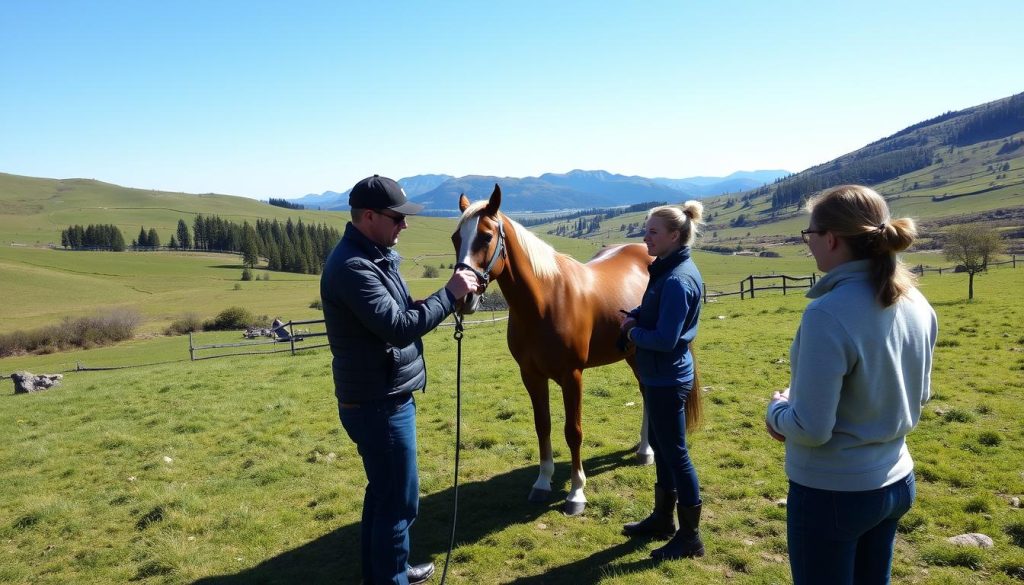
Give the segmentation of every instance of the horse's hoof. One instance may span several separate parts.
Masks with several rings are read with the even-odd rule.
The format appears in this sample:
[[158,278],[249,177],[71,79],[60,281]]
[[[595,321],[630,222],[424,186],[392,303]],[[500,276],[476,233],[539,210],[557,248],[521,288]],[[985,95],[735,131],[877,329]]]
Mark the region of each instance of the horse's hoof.
[[563,513],[567,516],[576,516],[580,514],[584,511],[586,504],[585,502],[580,502],[566,501],[563,507]]
[[654,454],[647,454],[635,453],[635,459],[638,465],[652,465],[654,462]]
[[536,488],[532,488],[530,493],[528,497],[528,501],[534,503],[544,503],[548,501],[550,494],[550,490],[544,490]]

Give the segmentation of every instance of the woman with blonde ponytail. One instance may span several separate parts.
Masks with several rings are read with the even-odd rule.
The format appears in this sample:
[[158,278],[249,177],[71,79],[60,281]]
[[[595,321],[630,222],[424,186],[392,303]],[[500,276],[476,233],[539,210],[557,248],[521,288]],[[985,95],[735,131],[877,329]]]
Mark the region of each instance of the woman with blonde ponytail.
[[686,431],[698,422],[700,391],[696,387],[696,367],[689,347],[697,333],[703,287],[702,276],[691,258],[691,245],[702,223],[703,205],[696,201],[688,201],[682,206],[663,206],[652,209],[646,218],[644,242],[650,255],[656,258],[649,268],[650,279],[640,306],[630,311],[622,324],[623,335],[636,347],[636,372],[640,381],[649,420],[648,436],[654,451],[656,474],[654,510],[646,519],[624,525],[623,531],[627,536],[672,537],[667,544],[652,551],[651,556],[657,560],[704,556],[704,546],[698,532],[702,505],[697,474],[687,450]]
[[808,201],[809,227],[800,233],[824,275],[806,294],[810,299],[790,350],[791,380],[787,390],[774,393],[765,418],[769,435],[785,444],[789,494],[787,506],[788,548],[794,584],[889,584],[897,522],[911,508],[916,492],[912,460],[904,438],[918,423],[923,405],[930,397],[930,376],[937,325],[936,315],[895,253],[908,249],[917,233],[912,219],[891,219],[885,200],[869,187],[846,185],[827,190]]

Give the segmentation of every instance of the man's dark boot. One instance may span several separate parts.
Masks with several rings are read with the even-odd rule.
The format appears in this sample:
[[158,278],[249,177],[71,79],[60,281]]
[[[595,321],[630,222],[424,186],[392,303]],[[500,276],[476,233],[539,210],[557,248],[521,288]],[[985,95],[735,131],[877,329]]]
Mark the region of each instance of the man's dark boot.
[[677,559],[704,556],[705,548],[699,534],[699,527],[702,503],[693,506],[677,505],[677,509],[680,527],[677,533],[666,545],[651,552],[651,557],[657,560]]
[[674,535],[677,530],[674,513],[677,502],[677,495],[675,491],[666,490],[656,484],[654,488],[654,508],[651,514],[641,521],[625,524],[622,533],[628,536],[647,536],[661,538],[668,538]]
[[407,577],[410,585],[415,585],[427,582],[433,575],[435,571],[435,567],[433,562],[407,567]]

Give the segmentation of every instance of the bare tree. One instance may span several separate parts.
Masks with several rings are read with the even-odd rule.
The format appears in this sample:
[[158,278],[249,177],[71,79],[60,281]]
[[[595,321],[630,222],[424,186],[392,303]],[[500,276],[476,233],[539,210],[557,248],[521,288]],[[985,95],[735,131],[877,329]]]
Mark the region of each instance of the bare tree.
[[969,299],[973,299],[974,293],[973,283],[975,274],[987,269],[988,264],[993,257],[1003,251],[1004,244],[999,233],[980,224],[965,224],[952,227],[947,231],[944,246],[944,252],[947,259],[963,267],[969,276]]

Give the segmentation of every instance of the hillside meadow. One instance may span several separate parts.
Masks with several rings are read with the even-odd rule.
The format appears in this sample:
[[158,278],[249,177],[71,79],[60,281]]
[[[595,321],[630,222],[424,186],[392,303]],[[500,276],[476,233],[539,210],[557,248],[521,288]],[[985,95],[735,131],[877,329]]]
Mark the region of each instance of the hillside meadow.
[[[338,423],[327,350],[188,362],[185,337],[157,337],[110,348],[0,360],[1,371],[25,368],[40,372],[78,361],[124,364],[182,360],[114,371],[68,373],[61,387],[30,395],[0,394],[0,583],[356,583],[363,474],[357,454]],[[806,301],[800,294],[767,293],[751,301],[728,296],[704,306],[699,343],[707,424],[690,439],[705,498],[706,558],[653,564],[646,555],[658,543],[621,537],[620,524],[643,516],[651,505],[653,469],[631,463],[641,409],[636,387],[623,363],[596,369],[585,374],[584,456],[589,504],[582,517],[565,517],[558,510],[568,486],[568,451],[561,439],[562,409],[554,406],[555,491],[549,504],[530,505],[525,498],[536,475],[537,453],[529,401],[504,341],[504,323],[472,327],[463,340],[462,443],[458,531],[448,578],[450,583],[788,583],[784,509],[776,502],[786,494],[782,447],[763,433],[763,413],[771,391],[787,385],[788,347]],[[1024,513],[1009,502],[1024,495],[1024,408],[1023,270],[1000,267],[978,277],[976,301],[966,303],[966,275],[925,275],[920,284],[939,314],[940,334],[933,377],[935,395],[909,443],[918,465],[918,502],[900,526],[894,569],[894,583],[1019,583],[1024,577]],[[455,419],[455,344],[449,327],[426,336],[429,390],[417,397],[422,500],[421,516],[412,530],[414,561],[443,561],[451,522]],[[991,550],[956,548],[944,539],[965,532],[983,532],[996,542]],[[706,274],[732,278],[727,258],[703,254],[698,260]],[[288,294],[282,279],[248,284],[283,286],[276,292],[296,304],[311,296],[305,288]],[[781,259],[759,259],[762,273],[771,271]],[[809,270],[808,260],[795,252],[788,261]],[[420,288],[440,287],[440,279],[424,279]]]

